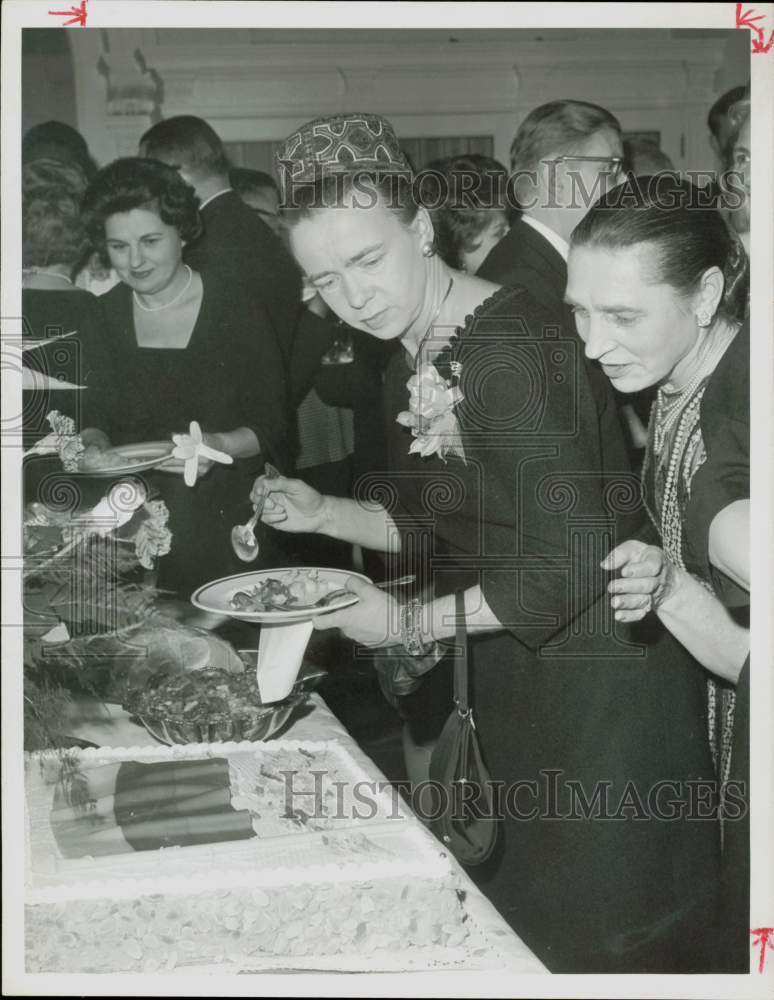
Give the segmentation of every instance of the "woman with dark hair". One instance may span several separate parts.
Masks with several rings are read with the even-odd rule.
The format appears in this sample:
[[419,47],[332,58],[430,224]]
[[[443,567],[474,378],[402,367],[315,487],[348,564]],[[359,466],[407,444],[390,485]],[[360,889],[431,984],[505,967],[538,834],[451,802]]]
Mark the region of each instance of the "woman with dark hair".
[[701,194],[686,182],[674,182],[669,193],[643,178],[623,197],[615,190],[600,200],[572,235],[567,294],[588,356],[598,361],[614,385],[623,393],[657,385],[642,476],[647,505],[664,549],[629,540],[609,555],[604,566],[623,573],[611,586],[618,619],[638,620],[651,610],[709,671],[709,735],[721,789],[735,785],[736,801],[724,811],[724,861],[721,945],[734,969],[744,972],[749,964],[749,828],[746,822],[749,773],[749,636],[745,620],[749,605],[750,567],[749,536],[749,327],[745,320],[748,284],[747,258],[716,209],[701,207]]
[[[360,487],[359,500],[321,495],[300,480],[259,478],[251,497],[265,503],[262,520],[284,532],[314,531],[414,560],[429,597],[402,603],[369,583],[350,581],[359,603],[317,619],[316,628],[339,628],[358,643],[389,653],[402,650],[417,674],[430,667],[422,712],[445,716],[452,710],[451,692],[434,644],[454,636],[457,601],[464,601],[476,727],[495,790],[498,837],[494,853],[471,874],[528,946],[555,972],[705,971],[713,966],[703,935],[714,914],[719,843],[717,822],[692,822],[688,790],[712,768],[703,729],[706,711],[701,670],[658,623],[648,630],[610,627],[604,575],[596,566],[611,537],[636,537],[643,523],[610,386],[582,356],[575,339],[556,337],[549,312],[524,288],[505,289],[450,267],[435,252],[431,216],[412,199],[412,177],[390,124],[376,115],[351,114],[308,123],[286,140],[281,157],[291,248],[308,279],[342,321],[380,340],[400,343],[385,376],[390,445],[390,468]],[[670,816],[660,815],[655,789],[670,782]]]
[[112,411],[106,436],[115,444],[167,439],[174,433],[187,433],[192,420],[201,424],[204,444],[235,459],[233,465],[214,465],[209,458],[199,458],[198,480],[192,489],[183,482],[184,460],[172,458],[149,476],[170,509],[170,526],[175,539],[172,551],[160,564],[159,585],[179,592],[185,599],[197,585],[242,568],[229,543],[230,529],[250,511],[239,495],[267,459],[283,467],[287,460],[286,407],[283,365],[273,336],[261,334],[266,320],[256,309],[240,309],[241,296],[223,275],[214,282],[183,264],[182,248],[200,232],[196,195],[173,168],[157,161],[129,158],[118,160],[101,170],[86,193],[85,205],[91,237],[122,281],[101,298],[106,318],[105,336],[113,357]]
[[451,267],[474,275],[492,248],[503,238],[509,228],[506,211],[505,190],[508,172],[497,160],[481,155],[472,154],[444,158],[428,164],[422,171],[418,200],[428,209],[433,223],[437,250],[443,260]]

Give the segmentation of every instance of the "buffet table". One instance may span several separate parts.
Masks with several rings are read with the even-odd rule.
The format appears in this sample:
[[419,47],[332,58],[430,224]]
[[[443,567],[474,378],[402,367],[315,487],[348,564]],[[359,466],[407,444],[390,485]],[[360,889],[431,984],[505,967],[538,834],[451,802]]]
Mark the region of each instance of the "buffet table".
[[[547,971],[474,885],[461,867],[452,861],[464,893],[464,908],[475,931],[475,947],[471,952],[471,960],[452,974],[468,976],[493,974],[505,976],[539,974]],[[159,744],[119,706],[103,704],[87,699],[75,702],[67,728],[72,736],[100,747],[155,747]],[[331,741],[345,749],[371,781],[387,783],[385,777],[354,741],[318,694],[312,692],[298,708],[278,737],[312,743]],[[377,973],[400,972],[411,981],[423,982],[422,972],[403,970],[399,960],[339,969],[329,966],[314,971]],[[433,836],[413,814],[409,814],[402,828],[407,852],[416,851],[416,839],[419,835],[437,850],[438,845]],[[261,972],[302,972],[306,966],[277,968],[268,963]],[[207,968],[208,972],[218,973],[216,968]]]

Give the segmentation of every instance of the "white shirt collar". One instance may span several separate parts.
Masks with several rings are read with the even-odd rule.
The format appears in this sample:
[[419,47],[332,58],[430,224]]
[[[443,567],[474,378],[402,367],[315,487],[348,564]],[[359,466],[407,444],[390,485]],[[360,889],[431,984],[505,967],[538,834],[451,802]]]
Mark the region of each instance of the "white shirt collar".
[[526,214],[522,214],[521,219],[546,239],[567,263],[569,252],[569,244],[563,238],[544,223]]
[[221,195],[233,190],[231,187],[226,187],[221,190],[216,192],[200,203],[199,208],[199,212],[208,204]]

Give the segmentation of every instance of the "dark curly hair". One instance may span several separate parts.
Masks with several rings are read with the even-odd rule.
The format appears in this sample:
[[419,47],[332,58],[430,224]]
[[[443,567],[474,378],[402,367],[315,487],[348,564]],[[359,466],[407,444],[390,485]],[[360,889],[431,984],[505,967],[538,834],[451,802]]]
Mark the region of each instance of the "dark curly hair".
[[718,267],[724,275],[725,290],[717,312],[734,321],[742,321],[746,313],[749,289],[749,265],[745,251],[730,231],[717,209],[708,203],[706,193],[689,182],[668,174],[631,178],[609,191],[599,199],[572,233],[571,247],[588,246],[611,250],[646,245],[653,249],[650,258],[651,280],[669,285],[682,295],[690,295],[695,291],[703,274],[711,267]]
[[22,249],[23,267],[46,267],[64,264],[75,270],[87,251],[89,242],[81,212],[81,198],[86,185],[86,179],[78,168],[50,160],[39,160],[24,165],[22,172]]
[[91,244],[99,253],[105,263],[109,265],[105,247],[105,223],[110,216],[140,208],[156,212],[164,223],[175,228],[183,241],[189,242],[201,234],[202,226],[198,210],[199,201],[193,188],[183,181],[175,169],[159,161],[142,158],[121,158],[100,170],[90,185],[84,198],[84,215]]
[[491,221],[493,208],[504,210],[506,206],[505,191],[507,180],[507,169],[495,159],[479,154],[468,154],[439,159],[428,164],[419,174],[418,198],[430,214],[434,227],[436,249],[443,260],[453,268],[463,269],[463,253],[473,253],[479,246],[479,238]]

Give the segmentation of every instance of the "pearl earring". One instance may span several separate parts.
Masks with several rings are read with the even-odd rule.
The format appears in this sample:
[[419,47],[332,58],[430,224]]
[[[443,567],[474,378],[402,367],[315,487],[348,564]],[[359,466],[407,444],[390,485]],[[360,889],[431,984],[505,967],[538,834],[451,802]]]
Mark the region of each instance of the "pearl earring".
[[432,242],[428,241],[422,245],[421,249],[422,255],[426,258],[430,258],[435,255],[436,249]]
[[697,314],[697,320],[700,327],[706,327],[710,325],[711,319],[711,315],[709,311],[705,309],[701,309]]

